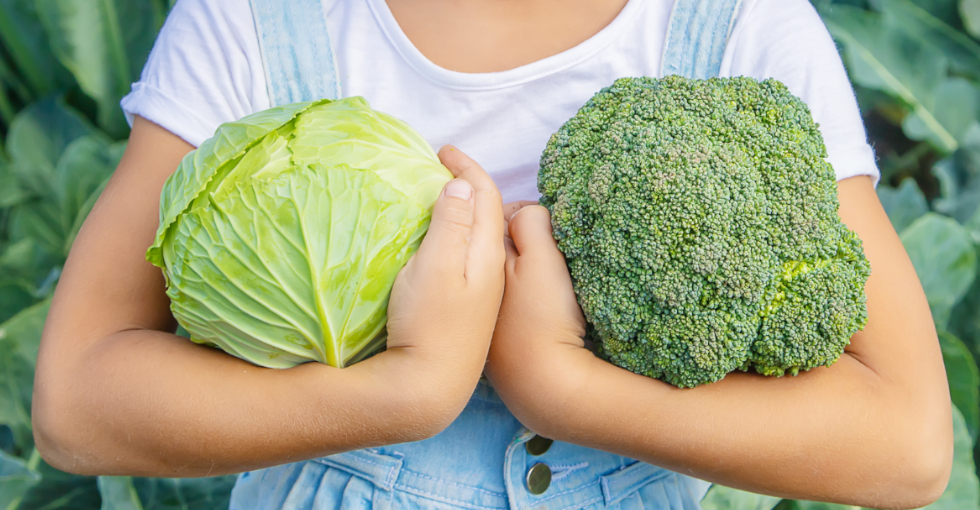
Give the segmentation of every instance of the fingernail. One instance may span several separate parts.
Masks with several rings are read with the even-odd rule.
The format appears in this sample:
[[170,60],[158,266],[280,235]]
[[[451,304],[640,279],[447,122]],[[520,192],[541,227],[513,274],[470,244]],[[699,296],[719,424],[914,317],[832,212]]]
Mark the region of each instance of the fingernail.
[[445,188],[445,196],[459,198],[464,200],[468,200],[471,198],[473,191],[472,186],[466,181],[462,179],[454,179],[448,183]]

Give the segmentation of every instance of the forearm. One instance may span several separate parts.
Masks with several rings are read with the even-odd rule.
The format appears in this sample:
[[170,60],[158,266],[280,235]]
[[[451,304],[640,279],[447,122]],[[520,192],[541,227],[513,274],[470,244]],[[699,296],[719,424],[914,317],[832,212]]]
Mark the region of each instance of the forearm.
[[499,193],[484,170],[460,152],[444,148],[439,156],[457,178],[435,202],[426,239],[395,279],[387,309],[387,351],[342,370],[315,362],[284,370],[264,369],[164,332],[176,328],[162,272],[144,259],[159,224],[159,199],[163,183],[192,147],[167,131],[137,117],[125,156],[74,242],[52,302],[39,349],[32,412],[36,442],[41,455],[57,468],[78,473],[178,477],[238,472],[365,447],[424,439],[446,428],[465,407],[483,368],[503,286],[502,214]]
[[[718,483],[753,491],[801,499],[835,500],[875,507],[909,506],[908,494],[935,494],[938,474],[943,472],[943,456],[927,450],[948,434],[948,420],[929,420],[922,417],[949,416],[949,400],[933,399],[923,409],[912,389],[896,387],[847,354],[831,368],[816,369],[796,377],[764,378],[753,374],[733,373],[718,383],[687,390],[678,389],[660,381],[636,375],[583,353],[581,363],[596,365],[588,368],[589,380],[582,380],[564,366],[566,390],[555,390],[554,395],[576,394],[576,398],[537,407],[524,423],[534,430],[552,438],[625,455]],[[524,381],[530,386],[541,388],[540,401],[547,401],[549,389],[544,378]]]
[[921,285],[867,178],[861,177],[839,183],[840,213],[846,224],[861,237],[872,271],[866,285],[868,321],[834,365],[780,378],[764,377],[751,373],[732,372],[719,382],[681,390],[661,381],[634,374],[597,358],[584,348],[585,319],[575,303],[570,278],[551,238],[545,213],[530,207],[509,221],[514,245],[508,261],[507,290],[491,350],[488,373],[497,391],[519,420],[538,434],[632,457],[736,488],[800,499],[829,500],[872,507],[920,507],[939,497],[949,477],[953,446],[949,394],[936,332]]
[[175,477],[214,475],[232,473],[370,446],[420,439],[435,434],[461,404],[448,397],[444,414],[431,407],[437,395],[431,391],[432,384],[414,375],[422,370],[406,370],[407,360],[397,352],[387,352],[342,371],[316,362],[284,370],[261,368],[164,332],[135,330],[117,333],[98,342],[75,362],[58,367],[71,371],[56,378],[39,378],[41,385],[36,388],[34,416],[38,446],[46,460],[67,471],[91,474],[117,474]]

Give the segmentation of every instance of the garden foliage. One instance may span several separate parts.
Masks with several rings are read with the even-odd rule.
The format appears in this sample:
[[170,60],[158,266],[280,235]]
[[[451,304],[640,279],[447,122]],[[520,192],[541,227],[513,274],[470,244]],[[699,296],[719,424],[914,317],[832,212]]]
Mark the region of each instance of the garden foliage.
[[[75,476],[55,470],[42,461],[33,446],[30,418],[31,391],[37,348],[49,300],[74,237],[120,157],[128,129],[117,104],[139,73],[170,3],[166,0],[0,0],[0,245],[0,510],[57,509],[209,509],[226,507],[234,477],[175,479]],[[878,193],[920,276],[935,318],[955,405],[956,453],[954,472],[946,493],[931,509],[980,510],[980,490],[974,456],[980,424],[980,283],[977,272],[980,230],[980,0],[813,0],[838,43],[856,90],[883,173]],[[852,507],[772,498],[715,486],[704,501],[706,510],[841,510]]]
[[[954,470],[946,492],[930,509],[980,510],[980,489],[974,457],[980,425],[980,375],[976,361],[980,356],[980,280],[977,276],[980,244],[980,43],[980,0],[813,0],[839,47],[857,95],[883,175],[877,192],[919,275],[933,313],[947,371],[954,408],[955,442]],[[705,509],[848,510],[856,507],[799,501],[783,501],[715,486],[704,503]]]

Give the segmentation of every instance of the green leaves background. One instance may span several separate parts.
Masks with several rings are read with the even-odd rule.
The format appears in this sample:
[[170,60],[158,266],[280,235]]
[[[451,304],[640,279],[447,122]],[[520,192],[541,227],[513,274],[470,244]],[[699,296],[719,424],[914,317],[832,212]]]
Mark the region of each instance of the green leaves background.
[[46,464],[34,448],[29,414],[37,349],[50,298],[73,239],[122,155],[129,131],[118,102],[138,77],[171,3],[164,0],[0,0],[0,133],[4,138],[0,151],[0,510],[69,509],[141,510],[226,508],[234,477],[175,480],[120,477],[85,477],[63,473]]
[[[882,170],[878,195],[904,245],[923,284],[936,323],[954,405],[955,453],[953,474],[945,494],[930,509],[980,510],[980,484],[974,459],[980,427],[980,373],[976,361],[980,353],[980,282],[977,278],[980,244],[980,46],[980,0],[812,0],[835,38],[853,84]],[[816,502],[776,500],[715,485],[704,501],[704,509],[850,510],[855,507]]]
[[[50,299],[72,240],[121,156],[128,130],[118,104],[140,72],[172,0],[0,0],[0,237],[0,510],[69,508],[119,510],[226,508],[233,477],[176,480],[121,477],[83,477],[62,473],[44,463],[34,448],[30,420],[31,392],[38,342]],[[883,174],[878,193],[921,278],[935,318],[954,402],[955,466],[948,490],[930,509],[980,510],[980,489],[974,457],[980,425],[980,285],[977,275],[980,223],[980,0],[812,0],[837,42],[854,85]],[[786,500],[714,486],[702,504],[706,510],[841,510],[857,508],[824,503]]]

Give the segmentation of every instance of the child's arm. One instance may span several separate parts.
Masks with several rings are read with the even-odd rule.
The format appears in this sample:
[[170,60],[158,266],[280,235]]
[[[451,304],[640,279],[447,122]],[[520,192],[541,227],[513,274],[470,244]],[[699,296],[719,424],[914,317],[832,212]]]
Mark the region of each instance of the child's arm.
[[539,206],[524,208],[511,220],[505,295],[493,340],[487,372],[496,390],[521,422],[534,431],[548,437],[625,455],[721,484],[786,497],[837,501],[878,508],[919,507],[939,497],[947,483],[952,459],[951,409],[944,367],[928,306],[914,269],[877,198],[870,179],[862,176],[839,181],[840,217],[862,240],[873,271],[866,285],[869,320],[865,329],[855,334],[841,359],[831,367],[815,369],[795,377],[771,378],[736,371],[717,383],[683,391],[657,380],[634,374],[598,359],[583,347],[584,320],[573,295],[568,271],[552,237],[547,211]]
[[52,304],[39,353],[33,408],[35,439],[43,458],[59,469],[83,474],[122,474],[165,477],[218,475],[316,457],[346,450],[427,438],[449,425],[466,404],[482,371],[502,292],[504,255],[500,196],[491,179],[475,163],[457,150],[444,148],[440,158],[459,179],[446,186],[470,198],[439,197],[428,234],[416,255],[399,275],[389,305],[388,350],[342,371],[316,362],[284,370],[264,369],[176,336],[161,271],[143,259],[157,228],[161,186],[192,146],[153,123],[137,118],[125,155],[74,244]]

